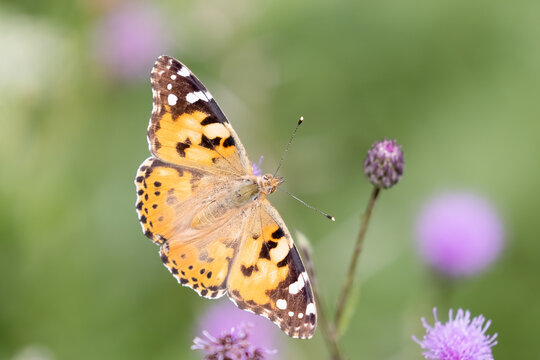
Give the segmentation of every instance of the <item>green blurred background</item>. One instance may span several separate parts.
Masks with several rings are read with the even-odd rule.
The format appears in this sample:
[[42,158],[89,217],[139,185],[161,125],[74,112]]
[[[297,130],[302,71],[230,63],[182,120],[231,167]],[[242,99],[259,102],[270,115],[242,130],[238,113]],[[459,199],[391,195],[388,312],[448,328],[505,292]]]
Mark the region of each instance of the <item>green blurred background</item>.
[[[137,167],[149,155],[145,134],[151,109],[149,74],[154,58],[165,52],[186,63],[208,87],[227,114],[253,160],[264,154],[263,168],[272,171],[300,114],[306,119],[281,170],[289,191],[338,218],[334,224],[280,193],[271,198],[292,231],[301,230],[311,241],[325,308],[332,309],[358,229],[360,215],[371,189],[362,172],[363,157],[373,141],[386,137],[398,139],[405,153],[405,176],[398,186],[382,193],[369,230],[359,272],[362,283],[357,309],[341,344],[351,359],[421,359],[420,348],[410,338],[424,334],[419,317],[431,318],[431,307],[438,306],[443,320],[449,307],[463,307],[494,321],[488,333],[498,332],[499,343],[494,349],[495,359],[534,358],[540,334],[539,243],[538,239],[540,126],[540,1],[429,1],[425,0],[353,1],[161,1],[145,4],[157,11],[163,46],[132,76],[120,76],[99,59],[100,25],[119,1],[0,1],[0,359],[27,359],[34,348],[45,359],[198,359],[200,355],[189,350],[198,317],[211,302],[178,285],[161,264],[155,247],[141,232],[134,209],[135,191],[133,181]],[[505,223],[507,246],[497,263],[479,276],[454,282],[452,295],[444,298],[414,249],[414,223],[422,202],[444,189],[466,189],[482,193],[495,204]],[[290,340],[282,334],[284,353],[300,359],[328,358],[320,330],[311,341]]]

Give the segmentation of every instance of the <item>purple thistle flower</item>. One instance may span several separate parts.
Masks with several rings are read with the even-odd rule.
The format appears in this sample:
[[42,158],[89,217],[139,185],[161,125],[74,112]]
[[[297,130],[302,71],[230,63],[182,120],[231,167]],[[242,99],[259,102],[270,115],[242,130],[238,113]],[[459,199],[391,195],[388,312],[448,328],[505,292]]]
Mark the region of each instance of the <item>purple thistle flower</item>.
[[484,269],[496,260],[501,252],[503,245],[503,228],[500,218],[491,204],[485,199],[475,194],[455,192],[439,195],[428,202],[421,212],[417,222],[417,245],[421,256],[426,262],[446,275],[453,276],[473,275]]
[[401,149],[401,145],[398,145],[395,140],[389,140],[385,139],[374,143],[368,152],[364,162],[364,173],[372,184],[377,187],[386,189],[391,187],[397,183],[401,178],[403,173],[404,163],[403,153]]
[[[226,300],[222,301],[215,301],[204,314],[201,318],[198,326],[197,333],[204,333],[206,332],[216,339],[226,333],[230,333],[232,328],[237,329],[234,333],[238,334],[239,328],[241,324],[252,325],[248,330],[249,334],[249,342],[254,348],[261,349],[278,349],[279,345],[278,340],[281,335],[279,329],[268,320],[260,316],[239,309],[229,301]],[[277,359],[273,352],[263,351],[262,354],[265,355],[265,359]],[[279,358],[284,358],[281,353]]]
[[192,350],[202,350],[206,353],[204,359],[207,360],[263,360],[266,354],[275,353],[275,351],[271,351],[257,347],[251,344],[248,339],[250,330],[252,326],[241,324],[238,327],[223,331],[221,335],[217,338],[213,336],[207,331],[203,331],[205,339],[198,337],[194,338],[194,343],[191,347]]
[[109,10],[97,23],[94,30],[94,50],[96,59],[112,77],[127,80],[133,80],[146,79],[156,57],[167,52],[169,43],[168,32],[163,25],[167,23],[164,16],[154,7],[149,4],[135,3],[127,3],[118,5]]
[[261,165],[264,157],[261,155],[259,160],[257,164],[253,162],[252,163],[253,175],[257,176],[261,176],[263,175],[262,172]]
[[471,315],[469,311],[458,310],[454,320],[452,308],[449,311],[449,321],[443,325],[438,319],[435,307],[433,311],[435,322],[433,326],[429,325],[423,317],[421,320],[423,325],[426,330],[426,334],[420,342],[415,336],[411,337],[424,349],[423,355],[425,359],[442,360],[493,360],[491,348],[497,344],[497,334],[490,336],[485,334],[492,321],[487,321],[484,326],[485,319],[481,314],[471,320]]

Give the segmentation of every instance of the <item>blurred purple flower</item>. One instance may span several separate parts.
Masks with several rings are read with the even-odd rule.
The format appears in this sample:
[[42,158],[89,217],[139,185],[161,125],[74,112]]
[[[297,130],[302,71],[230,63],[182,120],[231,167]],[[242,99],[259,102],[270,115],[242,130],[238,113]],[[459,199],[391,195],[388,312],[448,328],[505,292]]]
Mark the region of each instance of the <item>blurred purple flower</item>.
[[253,162],[252,163],[253,175],[257,176],[261,176],[263,175],[262,172],[261,165],[264,157],[261,155],[259,160],[257,164]]
[[404,163],[403,153],[401,149],[401,145],[398,145],[395,140],[389,140],[385,139],[381,141],[375,142],[369,150],[364,162],[364,173],[372,184],[377,187],[387,189],[398,183],[401,178],[403,173]]
[[[229,332],[234,328],[236,329],[243,324],[251,327],[249,330],[249,342],[254,348],[274,350],[279,349],[279,345],[278,340],[281,335],[279,329],[267,319],[262,317],[237,308],[231,301],[216,301],[203,315],[198,325],[197,333],[201,333],[206,332],[215,338],[219,337],[225,332]],[[271,359],[284,358],[283,353],[276,356],[272,351],[265,354],[265,359]]]
[[503,245],[503,227],[497,212],[487,200],[475,194],[455,192],[440,195],[430,200],[423,208],[417,222],[417,243],[419,251],[425,261],[443,273],[450,276],[461,276],[472,275],[482,270],[495,261],[501,252]]
[[207,331],[202,331],[205,338],[195,337],[194,343],[191,347],[192,350],[201,350],[206,353],[204,359],[209,360],[264,360],[267,354],[272,354],[276,352],[254,347],[249,341],[249,337],[252,327],[241,323],[240,325],[227,331],[223,331],[221,335],[217,338],[213,336]]
[[453,311],[449,309],[449,321],[443,324],[438,320],[436,310],[434,307],[433,311],[435,322],[434,326],[429,325],[423,317],[421,320],[423,325],[426,330],[426,334],[420,342],[415,336],[411,337],[425,350],[423,353],[425,359],[442,360],[493,360],[491,348],[497,344],[497,334],[490,336],[485,334],[492,321],[487,321],[484,326],[485,318],[481,315],[470,320],[470,311],[465,312],[461,309],[458,309],[455,319],[453,317]]
[[94,50],[96,59],[110,75],[123,80],[146,79],[155,60],[159,55],[168,52],[168,31],[162,26],[166,23],[165,16],[149,3],[147,4],[127,2],[114,7],[107,12],[97,23],[94,30]]

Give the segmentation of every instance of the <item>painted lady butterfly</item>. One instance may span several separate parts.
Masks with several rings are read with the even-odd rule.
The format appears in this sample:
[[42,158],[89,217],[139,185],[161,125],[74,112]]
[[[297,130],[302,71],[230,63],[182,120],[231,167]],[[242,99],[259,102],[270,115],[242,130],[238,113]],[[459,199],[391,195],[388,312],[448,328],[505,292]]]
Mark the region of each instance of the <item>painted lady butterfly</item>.
[[277,211],[266,199],[282,183],[282,178],[269,175],[255,176],[245,150],[229,122],[209,92],[188,68],[173,58],[161,55],[157,60],[151,73],[153,97],[153,109],[147,133],[151,156],[142,163],[136,175],[137,199],[136,208],[144,234],[160,247],[160,255],[164,264],[180,283],[193,289],[202,297],[217,298],[226,294],[240,308],[268,318],[290,336],[300,338],[311,338],[316,328],[316,308],[309,278],[287,228]]

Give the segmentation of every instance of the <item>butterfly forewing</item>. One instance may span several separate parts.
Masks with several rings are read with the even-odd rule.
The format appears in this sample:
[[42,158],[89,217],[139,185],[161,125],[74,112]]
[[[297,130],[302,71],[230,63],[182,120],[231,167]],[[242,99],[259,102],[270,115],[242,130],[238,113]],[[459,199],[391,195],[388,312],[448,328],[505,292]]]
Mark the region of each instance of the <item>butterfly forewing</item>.
[[244,149],[232,127],[210,93],[185,65],[168,56],[160,56],[156,62],[151,74],[151,79],[154,104],[148,132],[149,143],[151,152],[157,157],[165,161],[177,164],[200,168],[205,168],[211,171],[233,174],[240,174],[251,173],[251,167]]
[[264,200],[256,208],[243,234],[242,242],[235,260],[232,265],[228,281],[229,296],[238,307],[266,317],[277,324],[285,332],[292,337],[309,338],[313,335],[316,327],[316,309],[310,281],[288,230],[277,212],[268,201]]

